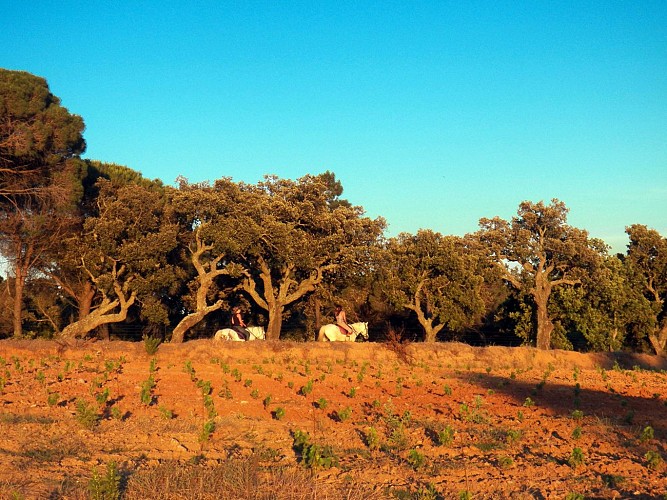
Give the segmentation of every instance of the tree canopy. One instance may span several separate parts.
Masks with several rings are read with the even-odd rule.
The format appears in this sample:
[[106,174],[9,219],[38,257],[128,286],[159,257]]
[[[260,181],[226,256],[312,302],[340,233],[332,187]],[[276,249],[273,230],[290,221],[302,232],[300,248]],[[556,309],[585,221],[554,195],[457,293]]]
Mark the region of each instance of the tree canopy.
[[331,170],[287,180],[270,174],[255,183],[237,182],[227,177],[192,184],[182,176],[175,187],[145,178],[131,167],[79,158],[85,149],[83,120],[63,107],[44,79],[23,72],[0,70],[0,252],[10,265],[0,293],[0,336],[61,335],[66,338],[113,334],[132,324],[140,332],[158,329],[173,342],[212,334],[226,322],[232,305],[243,305],[251,317],[266,326],[268,340],[280,340],[285,328],[297,327],[310,335],[326,320],[322,314],[341,302],[356,320],[371,320],[371,337],[379,339],[396,325],[406,325],[426,341],[476,335],[478,342],[505,342],[505,334],[542,349],[649,350],[664,355],[667,347],[667,240],[655,230],[637,223],[628,227],[628,253],[610,257],[606,244],[567,223],[568,208],[561,200],[520,202],[515,218],[481,218],[479,231],[465,236],[444,235],[428,228],[387,238],[384,218],[368,218],[363,208],[343,199],[343,185]]

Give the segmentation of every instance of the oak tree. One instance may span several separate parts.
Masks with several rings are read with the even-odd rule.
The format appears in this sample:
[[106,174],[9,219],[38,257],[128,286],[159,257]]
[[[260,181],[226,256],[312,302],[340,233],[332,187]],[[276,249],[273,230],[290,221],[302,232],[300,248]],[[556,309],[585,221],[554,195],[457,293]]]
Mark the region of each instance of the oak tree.
[[599,261],[599,254],[595,248],[598,243],[589,239],[587,231],[567,225],[568,210],[563,202],[554,199],[547,205],[542,202],[536,203],[525,201],[520,204],[516,217],[506,221],[498,217],[481,219],[478,238],[487,246],[489,253],[503,272],[504,279],[516,289],[525,292],[533,301],[534,309],[536,344],[539,349],[548,349],[552,347],[551,338],[554,327],[548,308],[550,295],[555,287],[581,284],[581,277],[588,274]]

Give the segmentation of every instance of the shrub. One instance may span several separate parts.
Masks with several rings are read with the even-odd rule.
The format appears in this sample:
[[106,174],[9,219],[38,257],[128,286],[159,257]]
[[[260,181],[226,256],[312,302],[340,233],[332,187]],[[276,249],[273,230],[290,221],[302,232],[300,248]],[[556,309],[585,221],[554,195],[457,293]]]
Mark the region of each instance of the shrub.
[[338,421],[343,422],[349,419],[351,415],[352,411],[350,407],[346,407],[344,408],[336,411],[335,415]]
[[408,454],[407,460],[409,465],[415,470],[418,470],[424,466],[425,462],[425,458],[424,454],[413,448]]
[[286,413],[284,408],[280,407],[279,407],[275,409],[273,413],[273,417],[277,420],[281,420],[284,418],[285,414]]
[[273,395],[269,394],[263,399],[263,405],[264,409],[268,409],[269,406],[272,400],[272,396]]
[[95,410],[83,399],[78,399],[76,405],[76,418],[79,423],[86,429],[91,430],[98,424],[100,417]]
[[212,420],[207,420],[203,425],[199,437],[199,441],[203,443],[209,440],[211,436],[215,429],[215,422]]
[[568,463],[573,469],[585,463],[585,458],[583,452],[581,448],[575,447],[572,451],[568,459]]
[[449,446],[453,442],[455,431],[450,425],[446,425],[444,428],[437,433],[437,441],[439,445],[444,446]]
[[146,335],[145,334],[142,338],[145,350],[148,355],[154,355],[157,351],[161,341],[159,338],[153,337]]
[[90,500],[116,500],[120,499],[121,495],[120,487],[121,477],[116,467],[116,463],[112,461],[107,466],[106,472],[103,476],[98,473],[96,469],[93,469],[93,475],[89,483]]
[[328,468],[338,465],[338,460],[333,451],[332,447],[327,445],[323,446],[310,442],[310,437],[308,433],[296,430],[293,436],[294,440],[293,445],[295,451],[300,455],[302,464],[307,467],[312,469],[317,468]]
[[646,463],[646,467],[651,470],[655,470],[659,469],[663,461],[663,459],[659,452],[652,451],[648,451],[644,456]]
[[377,431],[374,427],[370,427],[365,434],[365,442],[368,448],[372,451],[379,449],[380,445],[380,440]]
[[654,429],[650,426],[646,426],[641,433],[639,438],[642,443],[646,442],[651,440],[654,439]]
[[305,385],[301,387],[299,393],[304,396],[308,395],[312,392],[313,388],[313,381],[309,380]]

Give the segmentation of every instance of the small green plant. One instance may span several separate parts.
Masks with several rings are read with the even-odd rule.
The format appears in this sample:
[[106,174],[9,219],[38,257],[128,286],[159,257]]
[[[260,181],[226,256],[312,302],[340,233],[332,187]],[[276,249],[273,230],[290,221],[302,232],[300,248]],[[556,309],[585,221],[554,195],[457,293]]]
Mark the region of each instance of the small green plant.
[[573,430],[571,436],[573,440],[577,440],[581,438],[582,433],[582,429],[580,426],[576,426]]
[[529,397],[526,397],[526,398],[523,404],[524,407],[531,407],[535,406],[535,402]]
[[146,380],[141,383],[140,399],[143,405],[149,406],[153,401],[153,396],[152,391],[155,386],[155,382],[151,374]]
[[633,423],[635,414],[633,410],[630,410],[625,416],[623,420],[626,423],[629,425]]
[[663,458],[658,452],[650,450],[644,456],[645,461],[646,463],[646,467],[651,470],[658,470],[663,462]]
[[173,411],[164,406],[160,406],[158,409],[164,419],[169,420],[173,419]]
[[357,389],[356,387],[352,387],[349,389],[348,396],[350,398],[355,398]]
[[350,407],[345,407],[345,408],[337,410],[335,414],[336,418],[339,422],[343,422],[347,420],[351,417],[352,411]]
[[572,411],[571,416],[575,421],[579,421],[583,418],[584,414],[583,411],[577,409],[577,410]]
[[273,415],[273,416],[276,420],[280,420],[279,421],[283,419],[286,413],[284,408],[282,407],[278,407],[274,410]]
[[108,388],[104,388],[104,390],[103,390],[97,394],[96,394],[95,398],[98,404],[101,405],[105,404],[109,398],[110,392]]
[[272,401],[272,396],[273,395],[269,394],[263,399],[263,406],[265,410],[268,409],[268,408]]
[[312,469],[323,468],[328,468],[338,465],[338,459],[334,453],[332,446],[323,446],[310,442],[310,437],[308,433],[296,430],[293,435],[293,448],[301,456],[301,463],[305,466]]
[[157,358],[153,357],[150,362],[149,369],[149,371],[151,374],[156,372],[157,370]]
[[653,439],[654,439],[654,429],[650,426],[646,426],[642,431],[639,438],[640,442],[644,443]]
[[424,454],[420,452],[416,449],[411,449],[408,454],[407,461],[410,466],[415,470],[421,469],[425,464],[425,458]]
[[100,418],[95,409],[88,404],[84,399],[78,399],[76,405],[76,418],[79,423],[85,428],[89,430],[94,429],[98,422]]
[[53,393],[48,393],[47,398],[47,404],[50,406],[55,406],[58,402],[60,398],[60,397],[59,393],[55,392]]
[[318,408],[323,410],[327,408],[328,404],[328,402],[324,397],[320,397],[316,402]]
[[39,385],[44,385],[45,383],[45,376],[44,374],[40,369],[35,376],[35,379],[41,384]]
[[498,458],[498,464],[500,468],[505,469],[509,469],[513,467],[514,463],[513,459],[509,456],[503,455]]
[[96,468],[93,469],[93,475],[88,486],[91,500],[116,500],[120,499],[121,495],[120,487],[121,477],[117,469],[116,463],[112,461],[108,464],[104,475],[99,474]]
[[207,396],[211,394],[212,390],[212,385],[210,381],[200,381],[196,384],[200,389],[202,396]]
[[567,462],[570,467],[575,468],[585,463],[585,457],[583,452],[581,448],[575,447],[572,451],[569,458]]
[[246,379],[244,382],[244,387],[251,387],[253,383],[252,379]]
[[585,500],[585,496],[582,494],[574,492],[570,492],[565,496],[565,500]]
[[313,381],[311,378],[306,384],[300,388],[299,393],[304,396],[308,396],[313,390]]
[[118,420],[122,420],[123,418],[122,413],[119,407],[114,405],[110,409],[110,414],[113,419]]
[[441,446],[448,446],[454,441],[455,431],[451,425],[446,425],[443,429],[437,432],[437,444]]
[[519,410],[517,414],[517,419],[519,422],[523,422],[524,420],[524,415],[523,411]]
[[514,444],[518,442],[521,438],[522,436],[522,431],[518,429],[509,429],[506,433],[506,442],[509,444]]
[[155,355],[158,349],[161,342],[160,338],[152,337],[145,334],[142,338],[145,350],[148,355]]
[[251,398],[255,399],[259,399],[260,395],[258,389],[256,388],[252,390],[250,394]]
[[377,431],[374,427],[370,427],[365,434],[365,442],[370,451],[374,451],[380,448],[380,440]]
[[219,391],[218,396],[224,399],[230,400],[233,399],[233,395],[231,390],[229,387],[228,382],[224,379],[222,389]]
[[473,496],[471,492],[466,490],[465,491],[461,491],[458,496],[459,500],[472,500],[473,498]]
[[215,424],[214,420],[207,420],[203,425],[199,435],[199,442],[203,443],[204,442],[208,441],[215,430]]

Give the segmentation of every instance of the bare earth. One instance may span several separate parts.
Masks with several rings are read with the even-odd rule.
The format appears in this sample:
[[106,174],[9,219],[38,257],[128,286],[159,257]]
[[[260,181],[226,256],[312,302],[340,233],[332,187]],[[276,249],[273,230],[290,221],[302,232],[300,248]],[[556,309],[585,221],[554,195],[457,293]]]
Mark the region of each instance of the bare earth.
[[[92,474],[103,474],[112,461],[118,466],[124,498],[336,498],[347,487],[348,498],[446,498],[526,498],[667,498],[667,360],[651,356],[622,354],[583,354],[559,351],[541,352],[531,348],[475,348],[460,344],[412,344],[404,350],[374,343],[334,344],[278,342],[222,343],[199,339],[179,345],[162,344],[154,356],[147,354],[144,343],[91,342],[68,345],[45,341],[0,341],[0,498],[86,498]],[[151,471],[166,470],[167,482],[181,471],[224,471],[231,464],[254,484],[242,490],[228,481],[221,491],[186,492],[175,483],[158,485],[149,495]],[[308,432],[311,443],[331,452],[333,466],[324,460],[308,461],[294,446],[295,431]],[[302,480],[298,497],[286,484],[287,472]],[[94,419],[89,429],[77,404],[85,401]],[[210,436],[203,429],[210,419],[215,425]],[[151,374],[155,385],[145,384]]]

